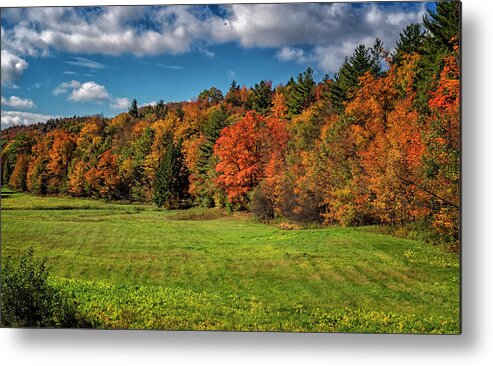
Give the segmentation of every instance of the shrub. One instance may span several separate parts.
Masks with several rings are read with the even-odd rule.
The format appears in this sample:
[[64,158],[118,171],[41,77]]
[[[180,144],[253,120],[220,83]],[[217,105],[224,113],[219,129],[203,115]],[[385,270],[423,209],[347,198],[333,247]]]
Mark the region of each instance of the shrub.
[[250,211],[255,217],[261,221],[268,221],[274,218],[274,207],[273,202],[269,196],[259,187],[258,187],[252,192],[251,196],[250,207]]
[[297,204],[293,211],[286,217],[289,219],[301,223],[307,224],[308,223],[320,223],[322,210],[320,197],[314,192],[301,192],[303,193],[297,196]]
[[35,261],[32,248],[20,260],[15,266],[10,258],[6,258],[3,265],[2,272],[1,302],[0,321],[2,326],[11,327],[75,327],[82,326],[82,322],[78,321],[75,314],[75,303],[65,297],[47,284],[48,273],[45,266],[45,261]]

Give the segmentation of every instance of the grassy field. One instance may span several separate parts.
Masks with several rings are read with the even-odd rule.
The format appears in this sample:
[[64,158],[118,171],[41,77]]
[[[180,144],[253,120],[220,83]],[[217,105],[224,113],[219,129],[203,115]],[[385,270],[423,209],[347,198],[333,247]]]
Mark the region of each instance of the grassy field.
[[285,230],[275,225],[259,224],[246,214],[229,215],[221,211],[194,209],[179,212],[160,210],[152,206],[108,203],[94,200],[56,197],[36,197],[20,193],[2,192],[2,256],[20,257],[32,246],[37,256],[47,258],[51,275],[50,282],[62,291],[75,296],[79,304],[78,310],[93,326],[109,328],[314,331],[353,332],[459,333],[459,263],[457,255],[437,246],[375,233],[365,229],[335,227],[319,229]]

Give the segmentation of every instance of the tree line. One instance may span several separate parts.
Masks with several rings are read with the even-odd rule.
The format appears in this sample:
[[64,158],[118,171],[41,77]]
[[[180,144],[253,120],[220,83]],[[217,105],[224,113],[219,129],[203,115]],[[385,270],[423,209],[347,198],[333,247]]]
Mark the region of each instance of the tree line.
[[346,59],[335,76],[315,83],[311,67],[285,84],[274,86],[267,79],[249,88],[233,82],[225,95],[215,87],[205,90],[190,102],[156,104],[139,108],[136,99],[127,112],[112,118],[97,116],[67,118],[33,126],[12,128],[2,131],[2,181],[14,189],[39,194],[65,194],[73,196],[151,202],[169,209],[190,207],[194,205],[227,207],[232,210],[248,209],[264,221],[280,216],[295,221],[356,225],[377,224],[403,224],[420,221],[450,240],[458,240],[459,230],[460,174],[460,52],[460,4],[456,2],[440,2],[423,18],[423,25],[411,24],[402,31],[394,52],[389,53],[378,38],[372,47],[361,45]]

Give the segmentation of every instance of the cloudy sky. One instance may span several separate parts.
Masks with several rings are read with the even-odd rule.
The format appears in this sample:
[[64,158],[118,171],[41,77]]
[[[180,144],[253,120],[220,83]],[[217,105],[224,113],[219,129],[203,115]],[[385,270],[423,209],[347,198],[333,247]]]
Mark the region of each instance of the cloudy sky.
[[411,2],[384,2],[380,3],[354,3],[193,6],[112,7],[72,8],[65,7],[1,9],[1,120],[3,128],[15,124],[29,124],[57,116],[85,115],[96,113],[112,116],[126,110],[131,99],[136,98],[140,105],[160,100],[173,101],[187,100],[198,95],[203,89],[215,86],[226,92],[233,78],[241,85],[250,86],[264,79],[272,80],[274,84],[283,83],[309,66],[315,69],[315,78],[320,81],[326,73],[332,75],[359,44],[372,45],[376,37],[382,39],[386,48],[392,49],[402,30],[409,23],[420,22],[427,9],[433,8],[433,3]]

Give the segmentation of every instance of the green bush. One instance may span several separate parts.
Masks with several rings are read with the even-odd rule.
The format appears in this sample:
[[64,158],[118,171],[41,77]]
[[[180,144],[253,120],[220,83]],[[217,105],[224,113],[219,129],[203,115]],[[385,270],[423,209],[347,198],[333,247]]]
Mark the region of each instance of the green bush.
[[2,326],[9,327],[78,327],[83,326],[82,321],[77,319],[74,301],[61,295],[58,291],[48,285],[47,281],[48,275],[44,261],[36,261],[32,247],[20,260],[18,264],[13,263],[10,257],[6,258],[2,267],[2,276],[0,322]]

